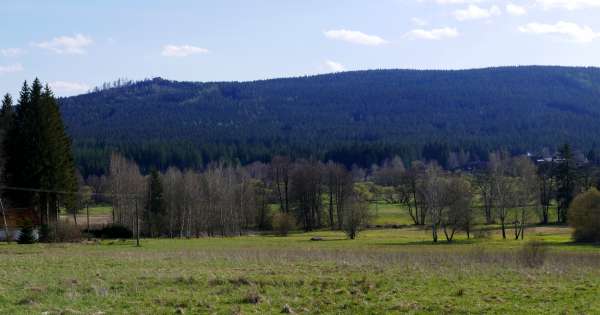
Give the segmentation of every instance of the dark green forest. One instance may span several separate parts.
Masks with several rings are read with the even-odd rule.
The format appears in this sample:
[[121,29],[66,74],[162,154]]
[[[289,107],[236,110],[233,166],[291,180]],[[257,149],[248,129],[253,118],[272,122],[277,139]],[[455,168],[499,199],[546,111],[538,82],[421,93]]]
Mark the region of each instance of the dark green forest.
[[406,160],[421,159],[437,159],[443,166],[450,152],[466,152],[471,160],[485,159],[488,152],[504,148],[516,154],[548,148],[552,150],[567,142],[581,150],[594,149],[599,144],[600,126],[600,68],[529,66],[446,71],[392,70],[359,71],[303,77],[246,82],[177,82],[158,78],[106,87],[84,95],[60,99],[61,112],[74,142],[75,157],[83,174],[104,173],[107,169],[110,152],[116,150],[137,161],[143,169],[172,167],[197,168],[216,160],[243,164],[258,160],[269,161],[274,155],[331,160],[350,166],[354,164],[365,167],[396,155]]

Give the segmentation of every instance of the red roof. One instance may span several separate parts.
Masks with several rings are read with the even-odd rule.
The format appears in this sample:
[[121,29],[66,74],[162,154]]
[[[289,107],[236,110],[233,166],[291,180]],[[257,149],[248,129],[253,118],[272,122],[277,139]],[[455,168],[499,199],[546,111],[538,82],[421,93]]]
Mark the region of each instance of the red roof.
[[[39,214],[32,208],[7,208],[5,212],[7,226],[12,228],[19,227],[26,223],[29,223],[35,226],[39,226],[41,224]],[[0,228],[3,228],[4,222],[0,215]]]

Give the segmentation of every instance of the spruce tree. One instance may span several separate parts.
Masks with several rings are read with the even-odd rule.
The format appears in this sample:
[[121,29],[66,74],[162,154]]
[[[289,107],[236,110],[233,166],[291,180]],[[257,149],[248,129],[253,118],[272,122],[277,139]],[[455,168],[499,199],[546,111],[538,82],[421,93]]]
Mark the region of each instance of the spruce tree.
[[150,175],[149,182],[149,198],[147,206],[146,220],[148,224],[148,232],[150,236],[158,236],[160,233],[160,226],[163,219],[165,215],[166,209],[163,190],[162,182],[160,178],[160,174],[156,170],[152,170]]
[[12,123],[13,113],[13,102],[12,98],[9,94],[5,94],[2,101],[0,109],[0,185],[4,180],[4,167],[5,155],[4,140],[6,132],[9,130]]
[[[50,89],[47,85],[43,91],[41,97],[41,111],[45,124],[42,136],[44,140],[41,149],[43,153],[43,160],[47,171],[42,173],[41,182],[41,187],[47,187],[48,190],[56,190],[70,192],[75,192],[79,189],[76,176],[74,159],[71,150],[71,141],[65,131],[64,125],[62,121],[58,104]],[[49,201],[51,218],[56,218],[58,215],[58,200],[68,209],[74,209],[76,206],[76,194],[66,194],[60,195],[52,193],[48,195]]]
[[4,130],[8,129],[8,127],[12,118],[13,111],[13,100],[11,95],[7,93],[3,97],[0,109],[0,129],[4,129]]
[[575,195],[577,175],[577,169],[571,149],[569,145],[565,144],[559,151],[560,156],[562,159],[555,169],[556,171],[555,175],[557,188],[556,192],[558,223],[566,223],[567,219],[567,211]]
[[7,182],[12,186],[52,191],[36,193],[19,191],[11,192],[9,199],[17,206],[27,207],[38,206],[43,224],[53,223],[58,216],[58,205],[59,199],[66,207],[75,207],[75,195],[67,194],[61,195],[53,191],[77,191],[77,183],[75,175],[75,165],[72,153],[70,139],[66,133],[57,101],[49,88],[44,88],[37,78],[29,88],[26,81],[21,91],[18,107],[6,141],[7,154],[6,173]]
[[[37,183],[34,182],[32,172],[28,170],[29,161],[34,157],[30,155],[35,140],[32,136],[33,132],[33,127],[32,118],[33,114],[30,95],[31,95],[31,89],[26,80],[20,92],[20,96],[13,119],[12,124],[7,131],[4,146],[6,154],[6,159],[4,179],[8,185],[18,187],[32,187]],[[8,191],[6,192],[10,202],[15,206],[20,207],[31,205],[31,201],[34,197],[34,193],[25,191]]]

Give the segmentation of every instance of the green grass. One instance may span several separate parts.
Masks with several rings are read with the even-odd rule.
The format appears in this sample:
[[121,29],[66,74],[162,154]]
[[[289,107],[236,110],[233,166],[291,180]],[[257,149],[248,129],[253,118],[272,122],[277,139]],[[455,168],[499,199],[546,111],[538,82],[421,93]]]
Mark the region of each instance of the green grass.
[[[529,314],[587,314],[600,313],[600,256],[597,247],[571,244],[568,230],[564,228],[536,228],[528,231],[527,238],[543,240],[549,245],[550,251],[543,267],[535,269],[524,267],[518,259],[523,241],[500,240],[497,233],[484,240],[467,240],[461,235],[454,244],[431,244],[428,231],[415,228],[365,231],[354,241],[347,240],[340,232],[321,231],[305,234],[298,233],[285,237],[263,236],[182,240],[142,240],[142,248],[136,248],[131,241],[105,241],[99,244],[21,245],[0,245],[3,266],[0,270],[0,309],[2,314],[39,314],[45,312],[57,314],[173,314],[179,309],[187,314],[279,314],[286,303],[298,314],[401,314],[483,313],[498,314],[516,313]],[[309,241],[311,236],[322,236],[324,241]]]
[[[94,205],[89,207],[89,211],[90,215],[110,215],[112,212],[112,206],[110,205]],[[86,215],[86,211],[84,208],[81,213]]]
[[[89,212],[91,216],[100,216],[111,215],[112,213],[112,206],[107,204],[95,204],[89,206]],[[86,209],[84,206],[83,208],[79,210],[78,214],[81,215],[86,215]],[[66,214],[66,210],[65,208],[61,208],[60,210],[61,214]]]
[[369,205],[372,213],[374,217],[371,224],[378,225],[408,225],[413,224],[413,221],[409,215],[406,209],[403,205],[397,204],[392,204],[381,201],[377,201],[379,202],[374,202]]

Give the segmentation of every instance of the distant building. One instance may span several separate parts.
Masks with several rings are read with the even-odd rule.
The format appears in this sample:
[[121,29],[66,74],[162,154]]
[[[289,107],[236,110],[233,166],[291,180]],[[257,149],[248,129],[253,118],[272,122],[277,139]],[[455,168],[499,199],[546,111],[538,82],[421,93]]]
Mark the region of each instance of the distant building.
[[[39,227],[41,223],[40,222],[40,218],[36,211],[32,208],[7,208],[5,211],[6,225],[10,236],[12,240],[17,240],[20,233],[21,227],[25,224],[30,224],[35,227]],[[4,222],[4,218],[0,217],[0,240],[6,241]]]

